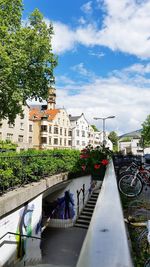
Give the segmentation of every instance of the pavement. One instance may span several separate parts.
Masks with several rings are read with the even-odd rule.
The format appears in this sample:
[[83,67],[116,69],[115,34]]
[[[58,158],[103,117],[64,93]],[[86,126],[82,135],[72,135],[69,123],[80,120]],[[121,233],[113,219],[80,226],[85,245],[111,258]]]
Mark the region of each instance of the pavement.
[[71,227],[67,228],[47,228],[43,231],[42,236],[43,240],[41,244],[42,258],[42,264],[46,267],[47,263],[49,267],[75,267],[82,247],[83,242],[85,238],[87,231],[87,229],[80,228],[74,227]]

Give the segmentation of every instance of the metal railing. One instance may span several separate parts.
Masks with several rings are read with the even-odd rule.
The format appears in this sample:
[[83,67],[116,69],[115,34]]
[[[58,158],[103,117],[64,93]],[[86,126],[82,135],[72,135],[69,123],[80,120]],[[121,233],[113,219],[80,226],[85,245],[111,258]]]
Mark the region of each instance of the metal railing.
[[114,168],[112,160],[108,166],[102,186],[94,211],[88,231],[81,250],[79,258],[77,263],[77,267],[84,267],[82,266],[91,267],[95,266],[104,267],[133,267],[133,264],[130,253],[129,241],[128,241],[126,229],[124,221],[122,208],[119,194],[117,184]]

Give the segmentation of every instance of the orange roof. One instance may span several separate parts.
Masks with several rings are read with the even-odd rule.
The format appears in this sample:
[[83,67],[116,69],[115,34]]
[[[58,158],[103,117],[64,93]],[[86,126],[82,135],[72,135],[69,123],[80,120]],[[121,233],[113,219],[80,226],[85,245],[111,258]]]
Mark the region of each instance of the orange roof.
[[55,116],[61,111],[58,109],[52,109],[42,110],[41,112],[41,110],[37,108],[34,108],[30,110],[29,115],[29,119],[34,121],[41,120],[42,117],[46,116],[48,121],[50,121],[54,120]]

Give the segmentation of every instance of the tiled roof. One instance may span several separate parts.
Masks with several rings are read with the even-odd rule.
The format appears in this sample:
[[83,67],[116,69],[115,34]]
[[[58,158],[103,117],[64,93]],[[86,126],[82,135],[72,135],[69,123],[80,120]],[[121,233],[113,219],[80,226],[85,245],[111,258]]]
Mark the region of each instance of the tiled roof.
[[29,115],[29,119],[35,121],[41,120],[42,117],[47,117],[47,120],[50,121],[54,120],[55,116],[61,111],[59,109],[55,109],[45,110],[42,111],[38,108],[33,108],[32,110],[31,108]]

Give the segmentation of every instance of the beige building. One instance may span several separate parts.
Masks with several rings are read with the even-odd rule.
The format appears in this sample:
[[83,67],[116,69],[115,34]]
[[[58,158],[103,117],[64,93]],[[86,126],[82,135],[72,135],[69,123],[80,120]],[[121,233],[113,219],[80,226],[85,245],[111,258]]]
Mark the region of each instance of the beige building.
[[71,140],[72,138],[72,134],[70,122],[69,117],[65,109],[57,109],[55,108],[56,100],[56,96],[55,89],[53,88],[49,88],[49,95],[48,104],[46,105],[40,106],[42,107],[31,108],[30,113],[30,119],[33,123],[33,147],[36,149],[44,149],[65,148],[71,148],[72,144]]
[[33,137],[33,122],[31,121],[29,121],[29,108],[28,106],[24,106],[23,109],[23,116],[17,115],[14,124],[8,123],[8,121],[7,119],[3,120],[0,121],[0,140],[7,141],[5,140],[9,140],[13,143],[17,144],[17,151],[26,150],[33,147],[32,143]]

